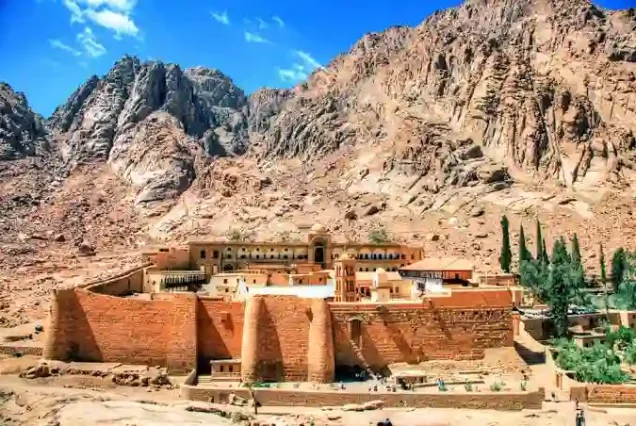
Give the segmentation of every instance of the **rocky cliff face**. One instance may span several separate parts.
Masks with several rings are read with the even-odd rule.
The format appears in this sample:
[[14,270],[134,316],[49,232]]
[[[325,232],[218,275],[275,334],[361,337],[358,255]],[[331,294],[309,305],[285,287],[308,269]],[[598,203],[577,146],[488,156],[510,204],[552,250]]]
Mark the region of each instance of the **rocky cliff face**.
[[15,92],[8,84],[0,82],[0,160],[8,160],[22,158],[26,156],[35,154],[37,148],[46,142],[45,137],[46,133],[40,116],[36,114],[31,110],[23,93]]
[[[177,65],[124,57],[103,77],[90,77],[42,127],[21,96],[1,85],[0,160],[32,154],[40,139],[54,141],[57,192],[37,199],[59,199],[61,204],[83,192],[76,170],[89,170],[96,181],[110,183],[121,217],[154,237],[171,238],[213,232],[220,234],[237,227],[276,232],[295,232],[297,222],[323,222],[355,239],[382,223],[398,235],[409,234],[411,239],[422,238],[417,226],[442,227],[443,219],[429,219],[435,214],[459,216],[475,207],[474,221],[452,227],[461,238],[455,243],[440,243],[435,249],[457,254],[486,251],[485,244],[466,245],[470,241],[487,238],[491,221],[496,229],[500,210],[516,209],[525,214],[564,209],[567,221],[548,216],[545,221],[570,229],[596,216],[609,217],[605,195],[614,190],[616,209],[633,210],[633,200],[619,200],[636,187],[636,11],[603,11],[585,0],[467,0],[462,6],[435,13],[415,28],[395,27],[367,35],[292,90],[262,89],[247,96],[219,71],[199,67],[183,70]],[[605,238],[617,229],[611,222],[597,221],[605,229],[584,228]],[[484,206],[492,206],[494,221],[481,220]],[[21,175],[17,168],[4,167],[14,183]],[[105,230],[120,219],[105,218],[98,229]],[[110,208],[107,195],[95,203],[106,212]],[[82,229],[91,230],[92,217],[82,216]],[[45,162],[31,173],[41,176],[48,167]],[[462,237],[457,229],[483,228]],[[29,214],[15,210],[15,218]]]
[[62,155],[70,166],[88,162],[106,160],[113,170],[137,189],[139,202],[175,197],[189,187],[196,174],[194,169],[197,156],[202,158],[242,154],[247,149],[247,100],[243,92],[234,85],[228,77],[215,70],[196,68],[183,71],[179,66],[153,61],[142,63],[136,58],[124,57],[103,78],[93,77],[73,94],[67,102],[56,110],[50,120],[50,126],[62,143]]
[[366,35],[347,53],[312,75],[297,96],[287,102],[262,130],[265,147],[263,155],[273,157],[294,155],[312,158],[345,146],[383,146],[381,163],[383,174],[398,169],[407,174],[423,174],[422,189],[437,188],[447,185],[466,185],[478,179],[479,170],[506,169],[521,177],[558,181],[566,185],[597,184],[607,180],[625,182],[625,173],[633,170],[636,157],[636,14],[634,10],[614,12],[600,10],[586,1],[536,0],[470,0],[460,7],[436,13],[416,28],[392,28],[383,33]]

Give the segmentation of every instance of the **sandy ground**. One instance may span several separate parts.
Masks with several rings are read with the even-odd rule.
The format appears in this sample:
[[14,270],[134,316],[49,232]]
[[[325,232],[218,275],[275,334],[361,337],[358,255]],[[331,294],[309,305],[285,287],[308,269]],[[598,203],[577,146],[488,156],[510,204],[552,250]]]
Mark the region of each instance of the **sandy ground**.
[[[118,426],[149,425],[222,425],[237,424],[230,419],[232,412],[239,412],[245,418],[250,418],[244,424],[277,425],[305,425],[362,426],[374,425],[389,417],[394,425],[423,426],[461,425],[482,426],[510,425],[523,426],[555,425],[574,425],[574,406],[571,402],[556,403],[547,401],[541,411],[498,412],[485,410],[414,409],[390,409],[362,412],[347,412],[337,409],[329,410],[292,407],[262,407],[256,417],[250,412],[238,407],[192,402],[181,400],[178,389],[149,391],[145,389],[117,386],[102,378],[86,376],[65,376],[31,380],[21,379],[14,373],[36,361],[35,357],[0,360],[0,425],[73,426],[114,425]],[[636,410],[609,408],[604,409],[585,407],[587,425],[636,425]],[[226,412],[226,418],[217,414],[191,411],[193,407],[200,409],[216,408]]]

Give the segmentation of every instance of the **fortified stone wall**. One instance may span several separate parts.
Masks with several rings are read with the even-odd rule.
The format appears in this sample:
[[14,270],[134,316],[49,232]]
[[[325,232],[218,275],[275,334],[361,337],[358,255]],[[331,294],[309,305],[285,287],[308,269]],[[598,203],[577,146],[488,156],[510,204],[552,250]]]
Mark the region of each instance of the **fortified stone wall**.
[[82,287],[92,292],[116,296],[117,295],[123,295],[135,292],[140,293],[144,291],[144,272],[147,267],[152,266],[149,264],[144,264],[144,265],[106,279],[88,283]]
[[[367,363],[377,370],[391,363],[402,362],[419,362],[431,359],[478,359],[484,357],[484,350],[488,348],[512,346],[513,340],[510,292],[506,290],[478,291],[454,292],[450,297],[436,297],[419,304],[371,304],[359,305],[347,303],[332,303],[331,307],[334,323],[336,366],[359,365],[359,352],[364,357]],[[352,336],[352,324],[359,320],[360,337]]]
[[199,368],[206,372],[209,367],[209,361],[213,359],[236,359],[241,358],[241,351],[244,317],[244,303],[227,301],[219,298],[208,298],[200,297],[198,301],[197,317],[196,321],[197,329]]
[[[319,407],[340,406],[348,404],[361,404],[377,400],[382,400],[385,407],[401,408],[405,407],[428,408],[478,409],[507,410],[541,409],[545,394],[542,388],[534,392],[520,393],[469,393],[461,394],[445,393],[429,394],[405,393],[365,393],[341,392],[327,392],[269,389],[253,389],[254,395],[259,403],[265,406],[290,406]],[[230,393],[249,399],[250,395],[248,390],[234,388],[230,389],[204,388],[186,385],[181,388],[184,399],[220,403],[228,403]]]
[[570,399],[585,402],[597,404],[636,404],[636,385],[601,385],[589,384],[587,385],[573,386],[570,390]]
[[44,358],[50,359],[156,365],[166,366],[173,373],[186,373],[195,367],[196,353],[196,296],[192,294],[174,294],[171,300],[143,300],[115,297],[91,292],[86,289],[78,288],[54,291],[51,304],[43,354]]

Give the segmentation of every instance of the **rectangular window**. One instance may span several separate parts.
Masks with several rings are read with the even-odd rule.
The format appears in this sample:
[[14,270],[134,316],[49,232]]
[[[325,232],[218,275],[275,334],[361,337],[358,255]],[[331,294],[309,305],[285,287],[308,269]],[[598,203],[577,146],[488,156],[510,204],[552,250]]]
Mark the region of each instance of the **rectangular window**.
[[205,250],[201,250],[200,253],[200,257],[201,259],[205,259],[206,257],[206,252]]
[[226,280],[225,278],[223,281],[224,284],[227,284],[228,282],[227,278]]
[[218,259],[219,255],[219,252],[216,250],[214,250],[213,253],[213,257],[214,259]]

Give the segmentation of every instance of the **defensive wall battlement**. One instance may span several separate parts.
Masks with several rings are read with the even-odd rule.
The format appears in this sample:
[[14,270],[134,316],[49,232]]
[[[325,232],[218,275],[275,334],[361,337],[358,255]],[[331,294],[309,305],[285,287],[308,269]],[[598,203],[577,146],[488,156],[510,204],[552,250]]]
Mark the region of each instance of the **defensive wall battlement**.
[[379,370],[396,361],[414,363],[431,359],[477,359],[483,357],[485,349],[513,345],[512,326],[512,299],[508,289],[454,291],[450,296],[426,298],[420,303],[339,303],[285,296],[253,296],[245,302],[232,301],[185,292],[150,294],[147,299],[116,296],[142,290],[145,265],[114,277],[71,289],[55,290],[52,295],[43,353],[44,357],[50,359],[157,365],[167,367],[172,374],[186,374],[193,369],[209,369],[209,360],[241,358],[242,380],[305,381],[328,382],[334,380],[335,368],[366,365]]

